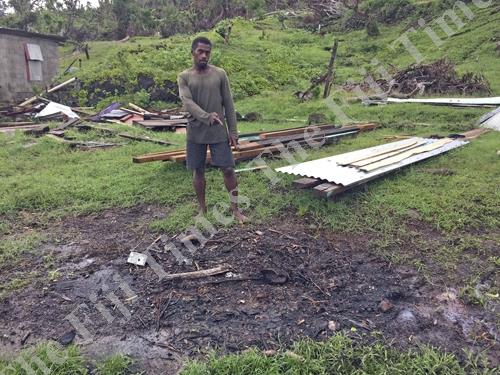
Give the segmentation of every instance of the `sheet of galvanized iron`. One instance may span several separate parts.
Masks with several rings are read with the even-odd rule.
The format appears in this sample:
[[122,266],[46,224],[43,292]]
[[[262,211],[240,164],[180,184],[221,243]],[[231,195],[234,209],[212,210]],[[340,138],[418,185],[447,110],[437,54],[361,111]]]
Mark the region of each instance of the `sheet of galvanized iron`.
[[437,104],[441,104],[468,105],[500,105],[500,97],[471,98],[437,98],[415,99],[412,98],[408,99],[392,98],[391,97],[387,98],[387,103],[414,103]]
[[[448,151],[467,144],[468,142],[459,140],[455,140],[437,149],[410,157],[394,164],[383,167],[371,172],[365,172],[353,167],[345,167],[338,164],[356,158],[363,157],[389,150],[399,144],[404,145],[408,140],[404,140],[338,155],[315,160],[276,169],[276,171],[300,176],[316,178],[345,186],[356,184],[364,180],[368,180],[378,176],[400,168]],[[435,139],[419,138],[428,144],[438,141]]]

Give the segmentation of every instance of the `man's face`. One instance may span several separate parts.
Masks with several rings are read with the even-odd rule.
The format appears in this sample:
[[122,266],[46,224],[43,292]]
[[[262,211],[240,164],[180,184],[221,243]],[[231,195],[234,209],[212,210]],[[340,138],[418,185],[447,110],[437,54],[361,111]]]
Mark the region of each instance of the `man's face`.
[[199,43],[198,43],[196,47],[192,52],[194,64],[199,68],[203,69],[206,68],[210,58],[211,50],[211,46],[207,44]]

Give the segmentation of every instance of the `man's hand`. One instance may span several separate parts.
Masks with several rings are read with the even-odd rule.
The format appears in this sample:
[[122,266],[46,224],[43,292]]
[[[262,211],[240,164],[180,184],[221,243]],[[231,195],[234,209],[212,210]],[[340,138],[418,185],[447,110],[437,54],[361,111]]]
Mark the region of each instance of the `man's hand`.
[[230,146],[235,147],[233,148],[238,149],[238,136],[233,134],[229,134],[229,142]]
[[215,123],[220,123],[218,124],[223,125],[223,123],[220,118],[218,114],[219,113],[213,112],[211,114],[210,112],[209,119],[210,125],[213,125]]

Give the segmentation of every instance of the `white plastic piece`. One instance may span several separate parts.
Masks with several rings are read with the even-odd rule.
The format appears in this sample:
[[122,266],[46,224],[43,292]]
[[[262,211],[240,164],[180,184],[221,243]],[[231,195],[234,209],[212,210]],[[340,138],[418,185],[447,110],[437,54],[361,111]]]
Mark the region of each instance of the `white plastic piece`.
[[147,261],[147,255],[141,253],[135,252],[131,252],[128,258],[127,262],[136,265],[141,266],[145,266]]

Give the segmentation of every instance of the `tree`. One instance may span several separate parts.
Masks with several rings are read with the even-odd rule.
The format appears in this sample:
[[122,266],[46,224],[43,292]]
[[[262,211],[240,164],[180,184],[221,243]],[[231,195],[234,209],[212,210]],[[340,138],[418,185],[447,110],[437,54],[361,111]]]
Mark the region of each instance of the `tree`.
[[36,20],[35,9],[40,5],[40,0],[9,0],[8,4],[14,11],[13,27],[28,31],[32,26]]
[[131,20],[133,16],[133,0],[113,0],[112,5],[113,12],[115,16],[117,22],[116,35],[118,39],[124,39],[128,34],[128,30]]
[[7,6],[7,4],[5,0],[0,0],[0,17],[4,16],[6,12]]

